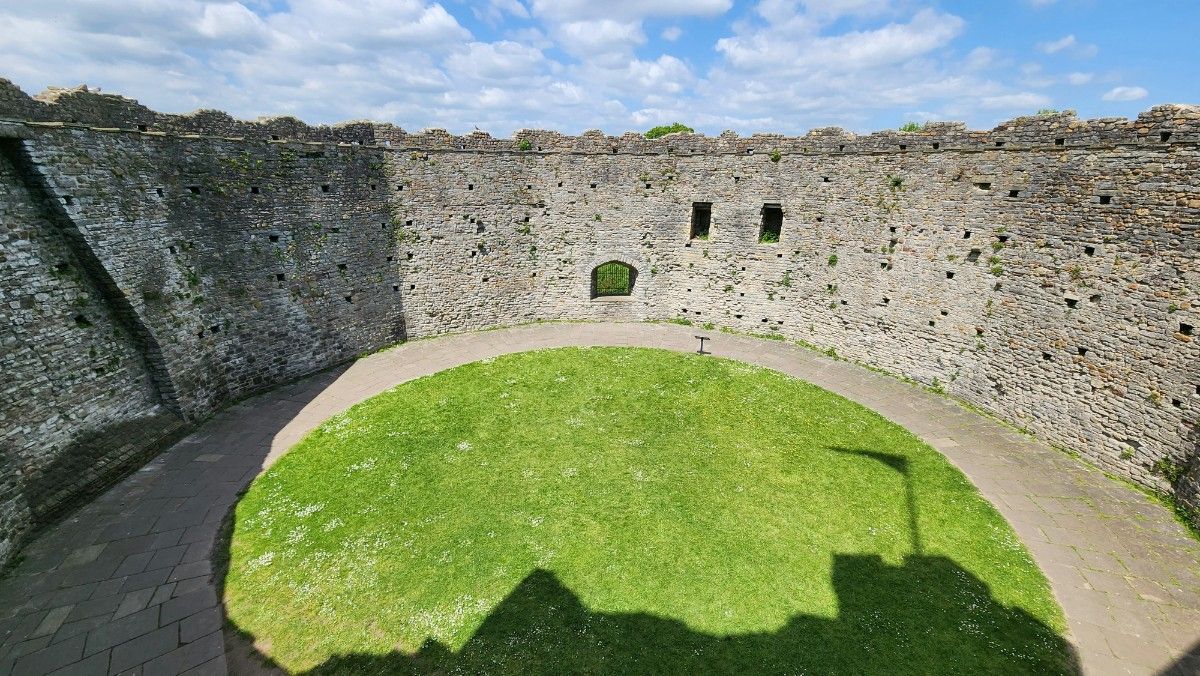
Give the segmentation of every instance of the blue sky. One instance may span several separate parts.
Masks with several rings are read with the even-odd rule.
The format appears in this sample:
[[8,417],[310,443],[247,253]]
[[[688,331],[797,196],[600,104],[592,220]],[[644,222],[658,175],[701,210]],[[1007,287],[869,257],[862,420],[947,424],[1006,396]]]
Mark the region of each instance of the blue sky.
[[859,133],[895,127],[905,121],[959,120],[981,130],[1042,108],[1076,109],[1082,117],[1132,116],[1158,103],[1199,103],[1195,27],[1200,25],[1200,3],[1193,0],[975,0],[373,0],[222,0],[5,0],[0,3],[0,74],[33,94],[48,86],[88,84],[170,113],[217,107],[243,118],[288,114],[316,124],[359,119],[390,121],[412,131],[436,126],[460,133],[478,128],[503,137],[520,128],[550,128],[574,134],[593,127],[615,134],[679,120],[711,135],[721,131],[802,133],[814,127],[841,126]]

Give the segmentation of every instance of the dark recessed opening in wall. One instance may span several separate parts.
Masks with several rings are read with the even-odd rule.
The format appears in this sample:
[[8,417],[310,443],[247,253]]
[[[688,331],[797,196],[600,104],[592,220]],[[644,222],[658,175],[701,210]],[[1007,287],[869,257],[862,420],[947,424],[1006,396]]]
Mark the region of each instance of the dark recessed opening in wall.
[[652,184],[650,182],[646,182],[644,185],[645,189],[650,189],[652,188]]
[[602,264],[593,269],[591,273],[591,298],[630,296],[636,281],[637,270],[631,266],[622,262],[613,260]]
[[975,182],[974,185],[976,188],[982,191],[990,191],[991,187],[991,182]]
[[396,187],[396,191],[402,191],[404,190],[404,186],[402,185],[397,185]]
[[1020,191],[1016,189],[1010,189],[1008,195],[1011,198],[1016,198],[1020,196]]
[[1104,205],[1111,204],[1112,200],[1112,195],[1099,195],[1099,204]]
[[389,254],[386,259],[387,262],[393,262],[394,260],[394,256],[390,256]]
[[175,246],[172,245],[168,247],[169,253],[173,255],[177,253],[177,250]]
[[260,190],[259,186],[251,186],[250,189],[250,193],[253,194],[260,194]]
[[1065,144],[1065,138],[1056,138],[1054,141],[1054,145],[1059,146],[1064,146]]
[[164,189],[160,187],[155,189],[156,195],[160,197],[164,196]]
[[617,154],[618,152],[618,147],[616,146],[612,146],[611,149],[611,153],[613,154]]
[[1044,361],[1048,361],[1052,360],[1052,354],[1047,352],[1043,352],[1042,357]]
[[54,265],[55,269],[59,272],[65,272],[70,269],[70,264],[67,262],[60,262]]
[[400,285],[398,284],[393,284],[392,287],[394,292],[399,292],[400,290]]
[[840,144],[837,149],[841,152],[845,150],[845,146],[844,144]]
[[562,186],[563,188],[563,183],[564,182],[560,181],[557,183],[557,187],[561,188]]
[[597,188],[597,183],[593,182],[591,183],[590,184],[590,188],[593,189]]
[[1006,142],[1002,140],[998,140],[994,142],[996,147],[1001,147],[1005,146]]
[[1088,348],[1082,346],[1078,346],[1077,349],[1077,354],[1080,356],[1086,356],[1088,352]]
[[938,142],[934,142],[933,144],[932,142],[932,147],[935,151],[936,150],[940,149],[940,143]]
[[331,227],[331,233],[340,233],[340,227]]
[[190,194],[200,194],[200,186],[188,186],[187,188]]
[[710,234],[711,214],[711,203],[707,202],[693,202],[692,209],[689,239],[698,239],[707,240]]
[[823,176],[822,178],[822,182],[826,183],[830,183],[831,181],[831,177],[827,176]]
[[326,193],[330,192],[330,185],[328,184],[322,184],[321,187],[321,192]]
[[951,271],[946,271],[945,275],[947,279],[953,279],[955,275],[955,272]]
[[277,273],[276,276],[277,281],[286,281],[286,277],[285,273]]
[[406,220],[405,223],[406,226],[412,226],[413,224],[413,220]]
[[997,234],[997,240],[1001,243],[1007,243],[1011,237],[1006,234]]
[[783,222],[783,212],[780,204],[776,203],[765,203],[762,208],[762,219],[759,237],[759,243],[776,243],[780,241]]
[[972,263],[977,262],[980,257],[981,253],[981,249],[971,249],[966,258],[967,261]]
[[1089,297],[1089,302],[1094,303],[1092,304],[1099,303],[1101,300],[1101,295],[1099,294],[1094,294]]
[[416,286],[415,284],[410,284],[410,290],[415,290]]
[[376,191],[377,189],[377,184],[373,183],[372,182],[369,186],[370,190],[372,191]]
[[474,187],[474,185],[472,184],[468,184],[467,186],[467,190],[472,191]]
[[1065,301],[1068,307],[1073,309],[1078,306],[1079,300],[1074,298],[1066,298]]
[[148,125],[144,124],[138,124],[136,129],[140,132],[144,132],[148,131]]
[[353,303],[352,295],[347,293],[344,297],[345,301],[349,303]]
[[274,134],[270,136],[270,139],[273,141],[278,141],[280,137],[278,135],[274,135]]
[[890,304],[890,298],[886,297],[882,297],[882,304],[886,306]]
[[1181,322],[1179,326],[1179,333],[1185,336],[1192,336],[1194,333],[1194,328],[1192,325]]
[[346,263],[340,263],[338,264],[337,265],[337,269],[341,271],[345,271],[348,267]]
[[79,314],[74,317],[74,321],[77,326],[81,328],[86,328],[92,326],[92,322],[85,316],[81,314]]
[[1094,246],[1084,246],[1084,251],[1087,256],[1094,256],[1096,249]]
[[406,255],[406,259],[408,260],[412,260],[413,258],[413,253],[411,252],[407,252]]
[[966,230],[963,235],[963,239],[968,239],[970,238],[972,233],[968,230]]
[[976,327],[976,336],[980,336],[984,335],[984,329],[981,327]]
[[1169,141],[1173,133],[1169,131],[1160,132],[1160,142],[1165,143]]
[[933,320],[929,320],[928,322],[928,326],[933,327],[937,326],[936,325],[936,322]]
[[905,151],[907,149],[907,145],[905,144],[901,144],[900,143],[899,148],[901,151]]
[[1172,406],[1176,408],[1182,408],[1182,404],[1181,400],[1174,398],[1172,398]]

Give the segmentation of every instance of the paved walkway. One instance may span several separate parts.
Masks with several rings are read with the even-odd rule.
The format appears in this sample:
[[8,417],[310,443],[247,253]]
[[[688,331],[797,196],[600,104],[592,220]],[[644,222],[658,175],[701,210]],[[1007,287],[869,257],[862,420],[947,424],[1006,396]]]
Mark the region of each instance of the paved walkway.
[[[693,327],[647,324],[545,324],[417,341],[279,389],[231,408],[26,547],[22,564],[0,583],[0,674],[223,674],[228,671],[221,631],[222,617],[210,560],[219,525],[241,489],[276,458],[327,417],[400,382],[489,356],[566,345],[636,345],[691,351],[697,347]],[[1012,524],[1047,575],[1064,610],[1086,674],[1200,674],[1200,548],[1162,507],[1065,455],[916,387],[780,342],[714,333],[706,348],[716,355],[747,361],[800,377],[866,405],[919,435],[957,465]]]

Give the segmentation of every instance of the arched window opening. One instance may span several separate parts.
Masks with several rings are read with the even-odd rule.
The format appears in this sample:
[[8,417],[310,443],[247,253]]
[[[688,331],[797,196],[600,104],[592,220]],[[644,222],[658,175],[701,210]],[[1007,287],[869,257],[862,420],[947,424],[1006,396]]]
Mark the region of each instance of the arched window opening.
[[636,268],[618,261],[610,261],[597,266],[592,272],[592,298],[627,296],[631,295],[637,274]]

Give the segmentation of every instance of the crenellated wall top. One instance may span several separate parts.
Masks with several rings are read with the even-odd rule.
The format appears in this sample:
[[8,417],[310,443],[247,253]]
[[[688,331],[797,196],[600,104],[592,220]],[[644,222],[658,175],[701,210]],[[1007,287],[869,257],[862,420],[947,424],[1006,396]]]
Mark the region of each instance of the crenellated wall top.
[[1200,142],[1200,106],[1171,104],[1152,107],[1134,119],[1118,118],[1079,119],[1073,111],[1014,118],[990,130],[970,130],[960,122],[933,122],[912,133],[891,130],[859,135],[836,127],[816,128],[801,136],[762,134],[743,136],[728,130],[716,136],[682,133],[651,140],[633,131],[615,137],[593,129],[576,136],[545,130],[519,130],[510,138],[497,138],[480,131],[458,136],[437,128],[412,133],[392,124],[355,120],[333,125],[309,125],[294,117],[270,117],[246,122],[217,110],[200,110],[183,115],[159,113],[127,97],[90,90],[85,86],[49,89],[33,98],[9,81],[0,77],[0,118],[31,123],[51,123],[152,134],[191,135],[265,141],[335,143],[413,150],[551,153],[692,155],[699,154],[893,153],[1125,145],[1157,145]]

